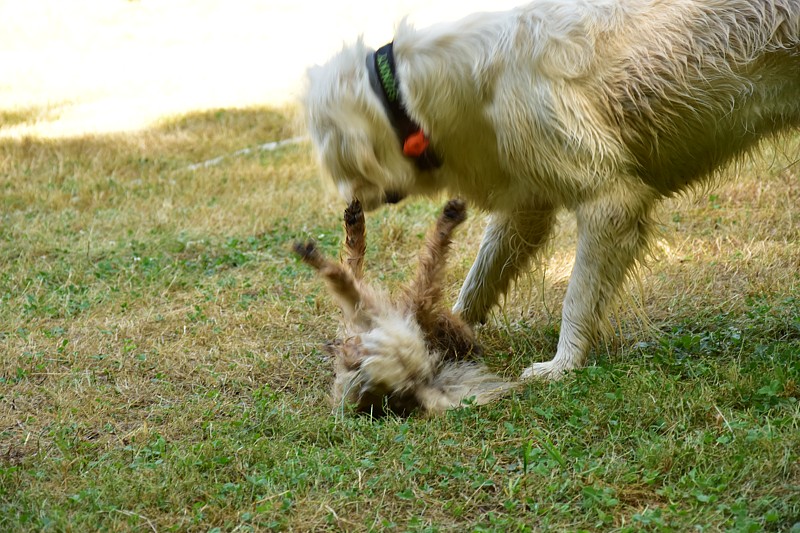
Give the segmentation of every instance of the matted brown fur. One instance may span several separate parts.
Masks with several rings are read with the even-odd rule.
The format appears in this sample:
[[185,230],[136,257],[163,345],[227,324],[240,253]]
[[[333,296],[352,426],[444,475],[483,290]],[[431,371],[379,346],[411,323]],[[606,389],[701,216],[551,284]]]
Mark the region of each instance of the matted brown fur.
[[352,404],[356,411],[380,415],[389,411],[403,415],[418,409],[431,414],[460,406],[466,399],[473,398],[475,403],[485,403],[514,386],[491,373],[483,366],[467,360],[482,353],[473,331],[461,318],[441,305],[442,292],[441,283],[452,233],[466,218],[466,205],[461,200],[450,200],[426,239],[415,276],[396,299],[362,281],[366,237],[363,211],[357,201],[350,204],[344,214],[346,236],[344,258],[339,264],[323,256],[312,242],[294,244],[294,251],[308,264],[317,270],[343,312],[344,337],[326,344],[326,351],[332,355],[334,362],[333,400],[336,407]]

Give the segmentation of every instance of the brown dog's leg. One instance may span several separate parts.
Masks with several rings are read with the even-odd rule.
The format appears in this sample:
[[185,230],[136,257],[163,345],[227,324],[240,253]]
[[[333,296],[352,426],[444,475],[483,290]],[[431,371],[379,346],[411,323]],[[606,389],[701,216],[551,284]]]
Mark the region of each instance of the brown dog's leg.
[[293,248],[294,252],[306,263],[316,269],[325,281],[334,297],[347,317],[353,317],[358,309],[363,306],[361,293],[351,272],[342,265],[329,260],[320,253],[313,241],[309,241],[305,243],[296,242]]
[[466,206],[462,200],[452,200],[447,203],[434,228],[427,236],[426,245],[421,254],[416,277],[406,289],[406,300],[409,311],[413,313],[425,335],[427,344],[447,359],[457,359],[473,355],[480,355],[482,351],[472,331],[459,317],[440,307],[441,294],[441,282],[451,241],[451,236],[454,229],[466,219]]
[[355,199],[346,209],[344,213],[344,221],[346,236],[345,248],[346,256],[346,262],[355,279],[362,279],[363,275],[363,263],[366,247],[366,234],[364,214],[360,203]]
[[434,317],[436,307],[441,299],[441,281],[453,230],[466,219],[466,205],[462,200],[457,199],[448,201],[434,228],[427,236],[426,245],[421,254],[416,276],[406,289],[406,299],[409,305],[409,309],[416,314],[418,321],[422,324],[431,322]]

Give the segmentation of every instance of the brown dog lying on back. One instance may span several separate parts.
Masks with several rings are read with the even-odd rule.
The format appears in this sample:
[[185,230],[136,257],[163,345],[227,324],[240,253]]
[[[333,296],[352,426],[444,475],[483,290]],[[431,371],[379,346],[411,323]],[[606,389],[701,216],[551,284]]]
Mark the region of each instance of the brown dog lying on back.
[[344,337],[326,345],[326,350],[333,356],[335,378],[332,398],[337,409],[351,403],[357,411],[379,416],[389,412],[406,415],[418,408],[427,413],[436,413],[461,406],[465,401],[483,405],[514,386],[488,371],[484,366],[464,359],[483,353],[472,330],[461,318],[440,305],[442,293],[441,281],[452,232],[466,217],[465,204],[457,199],[447,203],[434,228],[429,234],[420,259],[416,276],[393,301],[386,293],[363,282],[363,262],[366,245],[364,215],[357,200],[346,209],[344,217],[346,234],[345,259],[340,264],[323,257],[313,242],[295,244],[294,251],[308,264],[317,270],[343,312]]

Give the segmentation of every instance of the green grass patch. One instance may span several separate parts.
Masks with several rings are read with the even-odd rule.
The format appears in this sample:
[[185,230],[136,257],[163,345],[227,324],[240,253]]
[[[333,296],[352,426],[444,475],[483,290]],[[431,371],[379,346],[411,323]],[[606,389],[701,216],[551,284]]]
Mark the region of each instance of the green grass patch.
[[[493,405],[460,409],[435,418],[382,419],[334,416],[328,399],[332,368],[320,346],[336,335],[338,314],[317,279],[289,252],[292,240],[314,238],[328,254],[336,256],[341,242],[340,204],[323,193],[307,145],[225,159],[218,165],[191,171],[186,166],[284,136],[289,118],[273,110],[215,111],[181,118],[140,134],[55,141],[4,141],[0,148],[0,264],[0,530],[317,531],[669,531],[673,530],[800,531],[800,287],[796,213],[800,188],[779,171],[741,176],[709,198],[673,200],[665,207],[668,232],[679,235],[641,278],[640,304],[652,327],[637,327],[637,313],[623,307],[615,318],[615,334],[594,351],[590,366],[557,383],[532,383]],[[569,260],[570,226],[565,221],[545,273],[521,281],[501,312],[479,330],[491,369],[513,378],[532,362],[552,357],[558,337],[558,313],[563,287],[559,264]],[[392,290],[406,280],[439,202],[417,201],[368,214],[367,276]],[[476,250],[482,223],[475,215],[457,235],[446,291],[452,299]]]

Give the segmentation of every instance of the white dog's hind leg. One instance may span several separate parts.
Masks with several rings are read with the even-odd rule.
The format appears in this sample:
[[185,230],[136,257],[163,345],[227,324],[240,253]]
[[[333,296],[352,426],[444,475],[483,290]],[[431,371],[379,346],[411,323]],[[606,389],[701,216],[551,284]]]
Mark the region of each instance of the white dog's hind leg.
[[476,323],[484,321],[488,312],[497,301],[498,297],[506,291],[510,283],[545,244],[555,222],[555,209],[542,207],[514,212],[510,214],[496,213],[492,215],[486,229],[477,257],[468,274],[453,310],[469,323]]
[[616,296],[630,269],[646,250],[650,227],[649,214],[654,195],[648,190],[629,187],[613,191],[602,198],[580,206],[577,211],[578,231],[578,243],[576,257],[563,306],[561,330],[556,355],[551,361],[533,364],[522,373],[521,380],[536,377],[558,379],[566,372],[584,365],[610,304]]

